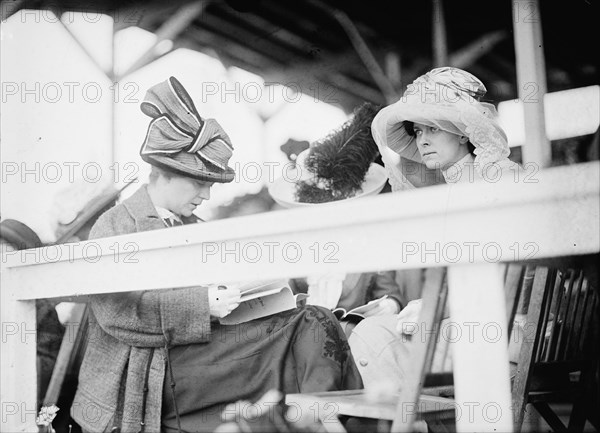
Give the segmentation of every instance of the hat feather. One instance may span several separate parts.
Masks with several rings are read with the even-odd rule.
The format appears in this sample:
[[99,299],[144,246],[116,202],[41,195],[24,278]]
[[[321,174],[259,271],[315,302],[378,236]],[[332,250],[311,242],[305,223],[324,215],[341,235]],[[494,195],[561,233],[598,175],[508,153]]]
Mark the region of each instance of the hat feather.
[[351,197],[361,190],[361,186],[365,179],[366,174],[371,164],[378,155],[378,149],[371,133],[371,124],[380,107],[370,103],[364,103],[355,110],[351,119],[322,139],[313,144],[305,162],[305,168],[315,176],[314,182],[298,181],[296,193],[299,201],[304,202],[319,203]]

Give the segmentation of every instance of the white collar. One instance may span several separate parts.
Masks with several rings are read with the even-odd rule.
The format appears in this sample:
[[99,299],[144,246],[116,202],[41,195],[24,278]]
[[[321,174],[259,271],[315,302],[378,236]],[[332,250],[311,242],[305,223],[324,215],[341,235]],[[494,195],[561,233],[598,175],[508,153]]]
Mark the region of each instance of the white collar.
[[165,208],[157,206],[155,206],[157,212],[159,216],[160,217],[164,220],[165,219],[170,219],[174,221],[178,221],[178,222],[182,223],[181,218],[172,212]]
[[443,177],[447,183],[462,183],[473,182],[481,177],[475,168],[475,159],[474,154],[468,153],[465,156],[450,166],[446,170],[442,170]]

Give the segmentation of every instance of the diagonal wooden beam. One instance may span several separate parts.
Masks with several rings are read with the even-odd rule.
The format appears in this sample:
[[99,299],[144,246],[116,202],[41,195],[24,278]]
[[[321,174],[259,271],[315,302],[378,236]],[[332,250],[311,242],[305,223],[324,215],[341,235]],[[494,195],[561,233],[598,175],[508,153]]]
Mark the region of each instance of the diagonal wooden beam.
[[[386,103],[383,97],[377,89],[339,72],[343,61],[347,59],[347,55],[336,55],[326,61],[312,62],[304,62],[287,65],[269,54],[251,50],[245,45],[240,42],[229,40],[223,44],[223,39],[211,32],[197,27],[186,31],[185,36],[189,42],[188,46],[229,63],[244,67],[251,72],[259,74],[268,82],[274,82],[284,85],[292,85],[303,92],[324,102],[339,104],[346,109],[357,104],[361,101],[369,101],[379,104]],[[179,45],[183,44],[180,38]],[[337,88],[341,93],[336,93]]]
[[350,18],[343,10],[331,7],[321,2],[310,0],[309,4],[318,9],[333,17],[343,29],[350,41],[355,51],[375,83],[383,95],[387,103],[395,102],[399,97],[398,93],[369,48],[354,22]]
[[19,10],[24,9],[27,5],[27,0],[15,0],[13,1],[4,1],[0,2],[0,21],[3,23],[11,16],[18,12]]
[[250,28],[260,29],[263,33],[268,34],[270,38],[298,51],[309,53],[313,47],[313,41],[305,37],[294,32],[280,23],[268,19],[263,15],[248,13],[238,13],[234,15],[227,8],[219,7],[219,4],[215,4],[215,8],[211,8],[211,15],[220,16],[225,18],[234,25],[243,26]]
[[332,104],[339,104],[348,109],[346,101],[348,95],[357,102],[352,105],[357,105],[359,101],[369,101],[378,104],[384,104],[385,101],[380,91],[357,81],[339,72],[321,71],[314,69],[304,69],[291,68],[278,71],[271,71],[262,73],[266,81],[272,81],[283,84],[294,85],[301,89],[305,93],[324,102]]
[[153,46],[140,56],[132,66],[125,72],[116,78],[116,81],[120,81],[121,79],[155,60],[158,56],[156,52],[156,48],[159,43],[165,40],[173,40],[193,22],[195,18],[201,14],[205,7],[207,2],[202,0],[187,4],[178,9],[155,33],[157,38]]
[[262,29],[250,28],[242,23],[232,23],[225,19],[211,13],[204,15],[200,24],[195,26],[212,33],[223,39],[230,40],[249,47],[253,50],[260,51],[278,59],[283,63],[288,63],[298,59],[307,59],[310,57],[308,51],[299,50],[295,47],[282,43],[276,38],[272,38]]
[[382,69],[356,27],[345,12],[336,9],[331,12],[347,34],[355,50],[363,62],[366,68],[386,99],[387,103],[394,103],[399,97],[398,93]]
[[513,5],[514,39],[516,58],[517,77],[519,98],[525,102],[524,109],[525,123],[527,127],[525,131],[525,140],[526,144],[523,148],[523,162],[532,162],[537,164],[541,167],[546,167],[550,165],[552,159],[550,142],[546,135],[544,108],[544,96],[547,91],[544,50],[542,40],[541,15],[539,1],[535,0],[528,1],[520,0],[514,0]]
[[487,54],[500,42],[507,38],[508,34],[505,30],[501,30],[484,34],[472,42],[457,50],[450,55],[448,62],[451,66],[459,68],[467,68],[475,62],[481,57]]

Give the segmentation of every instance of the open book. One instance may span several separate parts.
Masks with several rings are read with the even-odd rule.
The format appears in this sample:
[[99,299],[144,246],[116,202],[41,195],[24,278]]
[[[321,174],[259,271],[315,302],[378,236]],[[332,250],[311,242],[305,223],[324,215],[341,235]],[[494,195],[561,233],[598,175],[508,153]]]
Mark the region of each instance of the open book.
[[220,323],[227,325],[233,325],[243,323],[255,319],[271,315],[280,312],[296,308],[298,302],[307,298],[308,294],[298,294],[294,295],[289,285],[289,281],[285,279],[279,280],[256,281],[240,285],[241,299],[240,305],[228,315],[220,319]]
[[354,323],[358,322],[365,318],[365,313],[375,308],[381,302],[389,296],[385,295],[381,297],[366,304],[347,311],[343,308],[336,308],[332,310],[333,314],[341,321],[348,321]]

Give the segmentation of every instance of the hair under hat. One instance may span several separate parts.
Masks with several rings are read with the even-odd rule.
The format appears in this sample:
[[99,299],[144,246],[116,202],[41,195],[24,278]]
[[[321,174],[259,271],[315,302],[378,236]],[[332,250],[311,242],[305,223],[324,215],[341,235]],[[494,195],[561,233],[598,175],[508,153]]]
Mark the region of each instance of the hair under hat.
[[190,96],[181,83],[174,76],[169,79],[153,86],[147,92],[145,98],[141,105],[141,111],[152,118],[143,144],[140,151],[142,159],[152,165],[189,177],[204,181],[224,183],[233,181],[235,171],[227,165],[234,149],[228,136],[216,120],[200,117]]

